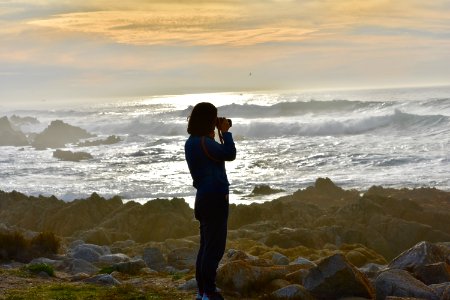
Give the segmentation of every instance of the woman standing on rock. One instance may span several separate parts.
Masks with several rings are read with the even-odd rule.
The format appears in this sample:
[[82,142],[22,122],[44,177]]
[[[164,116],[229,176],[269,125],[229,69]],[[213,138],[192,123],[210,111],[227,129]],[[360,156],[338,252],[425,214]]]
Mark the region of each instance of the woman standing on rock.
[[[195,105],[189,118],[187,131],[190,135],[185,144],[185,156],[193,181],[193,186],[197,189],[195,203],[195,217],[200,223],[200,247],[196,262],[196,278],[198,286],[198,292],[196,300],[219,300],[224,298],[217,292],[215,282],[217,268],[225,250],[227,231],[228,211],[229,201],[228,197],[229,191],[229,184],[225,168],[225,161],[233,161],[236,156],[236,150],[232,136],[228,131],[231,126],[231,120],[217,117],[217,108],[210,103],[202,103]],[[219,143],[214,140],[216,126],[223,143]]]

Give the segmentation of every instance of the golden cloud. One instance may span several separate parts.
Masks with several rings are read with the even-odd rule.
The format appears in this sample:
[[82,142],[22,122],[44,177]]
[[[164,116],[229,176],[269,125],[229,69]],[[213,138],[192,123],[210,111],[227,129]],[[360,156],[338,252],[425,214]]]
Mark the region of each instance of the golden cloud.
[[179,44],[208,46],[215,45],[244,46],[270,42],[281,42],[298,41],[304,39],[307,34],[315,31],[311,29],[290,27],[280,23],[261,27],[249,26],[249,28],[229,26],[241,16],[234,13],[203,10],[196,10],[194,14],[184,11],[170,11],[145,12],[131,11],[126,12],[120,11],[105,11],[63,14],[49,19],[32,21],[28,24],[44,27],[48,27],[67,32],[80,32],[108,37],[119,43],[138,45],[174,45]]

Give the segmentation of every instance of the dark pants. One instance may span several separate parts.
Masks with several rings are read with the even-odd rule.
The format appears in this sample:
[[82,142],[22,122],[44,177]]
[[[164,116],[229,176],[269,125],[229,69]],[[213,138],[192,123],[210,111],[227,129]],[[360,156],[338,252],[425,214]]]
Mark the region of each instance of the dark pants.
[[208,294],[213,293],[216,289],[215,279],[218,265],[225,251],[227,232],[227,225],[229,205],[228,195],[214,194],[207,194],[205,195],[197,195],[195,202],[195,217],[200,223],[200,248],[197,256],[196,265],[196,278],[199,290]]

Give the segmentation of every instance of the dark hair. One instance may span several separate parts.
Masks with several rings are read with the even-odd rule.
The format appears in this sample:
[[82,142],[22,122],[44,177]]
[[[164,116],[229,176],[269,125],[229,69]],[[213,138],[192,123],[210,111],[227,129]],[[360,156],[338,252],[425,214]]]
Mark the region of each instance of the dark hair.
[[187,132],[192,135],[203,136],[210,134],[214,130],[216,122],[217,116],[217,109],[212,103],[202,102],[195,105],[188,119],[188,125]]

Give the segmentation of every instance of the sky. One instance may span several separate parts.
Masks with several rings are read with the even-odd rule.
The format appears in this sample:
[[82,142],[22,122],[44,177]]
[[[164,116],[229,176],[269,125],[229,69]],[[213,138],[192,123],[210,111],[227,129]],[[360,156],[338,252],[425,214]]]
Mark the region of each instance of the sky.
[[117,1],[93,0],[0,0],[0,99],[1,103],[31,101],[68,101],[76,99],[102,99],[190,93],[356,88],[445,85],[450,84],[450,0],[247,0],[243,1],[227,0],[204,1],[200,0],[128,0]]

